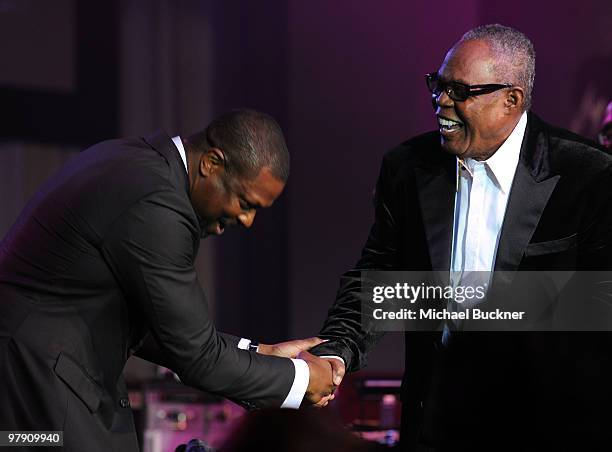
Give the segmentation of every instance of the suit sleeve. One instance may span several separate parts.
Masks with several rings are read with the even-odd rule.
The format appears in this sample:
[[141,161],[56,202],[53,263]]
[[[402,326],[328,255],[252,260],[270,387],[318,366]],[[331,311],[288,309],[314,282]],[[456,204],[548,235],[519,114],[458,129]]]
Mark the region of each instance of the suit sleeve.
[[175,372],[185,384],[239,401],[249,408],[255,408],[280,406],[293,384],[295,369],[291,360],[257,354],[238,349],[231,338],[218,333],[213,323],[205,296],[198,281],[194,266],[198,231],[191,218],[181,212],[172,192],[158,192],[135,203],[114,222],[102,241],[101,252],[113,272],[128,302],[136,305],[137,310],[145,316],[153,338],[160,348],[166,365]]
[[[148,333],[134,352],[135,356],[164,367],[170,367],[170,362],[163,349],[157,343],[153,335]],[[231,346],[237,347],[240,340],[237,336],[221,332],[216,332]]]
[[393,203],[395,196],[388,158],[384,159],[374,194],[375,218],[360,258],[355,267],[340,278],[340,283],[335,302],[329,311],[319,336],[330,341],[313,348],[312,352],[318,356],[331,355],[342,357],[349,371],[355,371],[365,366],[368,352],[382,336],[382,333],[373,331],[361,323],[361,270],[390,270],[398,268],[398,232],[397,217]]

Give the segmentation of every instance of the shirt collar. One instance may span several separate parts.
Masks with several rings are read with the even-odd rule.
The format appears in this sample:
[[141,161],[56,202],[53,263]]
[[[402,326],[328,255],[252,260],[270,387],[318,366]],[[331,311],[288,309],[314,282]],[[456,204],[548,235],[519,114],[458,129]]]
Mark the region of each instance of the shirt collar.
[[[495,153],[488,159],[482,162],[488,167],[499,187],[504,193],[508,194],[513,181],[520,155],[520,151],[526,128],[527,120],[527,113],[524,112],[519,121],[509,136]],[[465,168],[471,174],[473,174],[473,168],[476,163],[475,159],[467,158],[464,162],[458,158],[458,164]]]
[[184,165],[187,172],[188,174],[188,169],[186,155],[185,149],[181,139],[180,136],[176,136],[171,138],[176,147],[179,153]]

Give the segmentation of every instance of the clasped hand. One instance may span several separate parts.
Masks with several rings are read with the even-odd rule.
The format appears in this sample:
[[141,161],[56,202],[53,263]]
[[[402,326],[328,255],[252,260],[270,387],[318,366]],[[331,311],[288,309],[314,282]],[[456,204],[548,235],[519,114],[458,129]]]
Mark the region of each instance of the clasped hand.
[[314,407],[319,408],[326,406],[330,401],[334,399],[334,391],[340,384],[345,373],[345,367],[341,360],[333,358],[321,358],[310,353],[307,350],[326,341],[316,337],[311,338],[291,341],[271,345],[259,344],[259,353],[281,357],[302,359],[306,362],[309,368],[309,382],[304,399],[304,402]]

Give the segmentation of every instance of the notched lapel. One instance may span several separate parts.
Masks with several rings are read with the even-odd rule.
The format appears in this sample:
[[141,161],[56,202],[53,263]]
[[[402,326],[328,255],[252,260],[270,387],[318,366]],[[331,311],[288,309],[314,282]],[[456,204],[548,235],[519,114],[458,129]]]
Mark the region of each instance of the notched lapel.
[[432,267],[433,271],[449,270],[450,266],[451,248],[454,214],[454,198],[456,184],[455,180],[456,176],[454,166],[455,158],[447,159],[448,163],[441,167],[415,167],[415,174],[419,199]]
[[506,271],[513,271],[517,269],[551,195],[560,177],[558,175],[540,182],[535,181],[529,171],[523,164],[519,162],[511,191],[501,232],[495,266],[495,270]]
[[551,175],[548,162],[548,139],[541,126],[541,121],[534,115],[530,114],[526,135],[511,190],[502,227],[495,264],[495,270],[504,271],[512,271],[517,270],[526,249],[537,227],[543,212],[560,177],[559,175]]

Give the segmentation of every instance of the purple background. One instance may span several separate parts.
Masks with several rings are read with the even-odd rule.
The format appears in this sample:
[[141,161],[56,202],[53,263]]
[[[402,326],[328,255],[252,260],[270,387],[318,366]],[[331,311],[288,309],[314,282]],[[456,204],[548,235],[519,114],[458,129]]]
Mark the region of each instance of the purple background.
[[[218,322],[223,330],[268,341],[316,334],[334,297],[339,275],[356,262],[372,218],[371,195],[383,152],[402,141],[436,126],[422,75],[438,68],[448,48],[468,29],[479,24],[497,22],[516,27],[533,39],[537,55],[534,111],[548,121],[594,137],[602,109],[609,98],[612,66],[612,9],[609,1],[565,2],[423,1],[226,1],[114,0],[94,7],[96,2],[62,0],[57,3],[71,29],[54,40],[57,20],[43,21],[45,0],[15,1],[0,1],[0,57],[4,66],[11,65],[10,80],[0,79],[1,129],[2,151],[26,143],[79,146],[117,135],[143,134],[162,126],[171,133],[190,133],[203,126],[218,113],[237,106],[257,107],[274,115],[284,128],[292,157],[292,174],[286,191],[275,207],[259,214],[253,231],[236,231],[205,245],[200,270],[217,309]],[[401,335],[389,334],[370,360],[373,369],[399,371],[403,366]],[[0,188],[6,206],[2,214],[2,235],[35,185],[15,195],[6,181]],[[47,165],[44,159],[4,158],[4,172],[19,178],[40,170],[26,165]],[[7,23],[23,23],[7,32]]]

